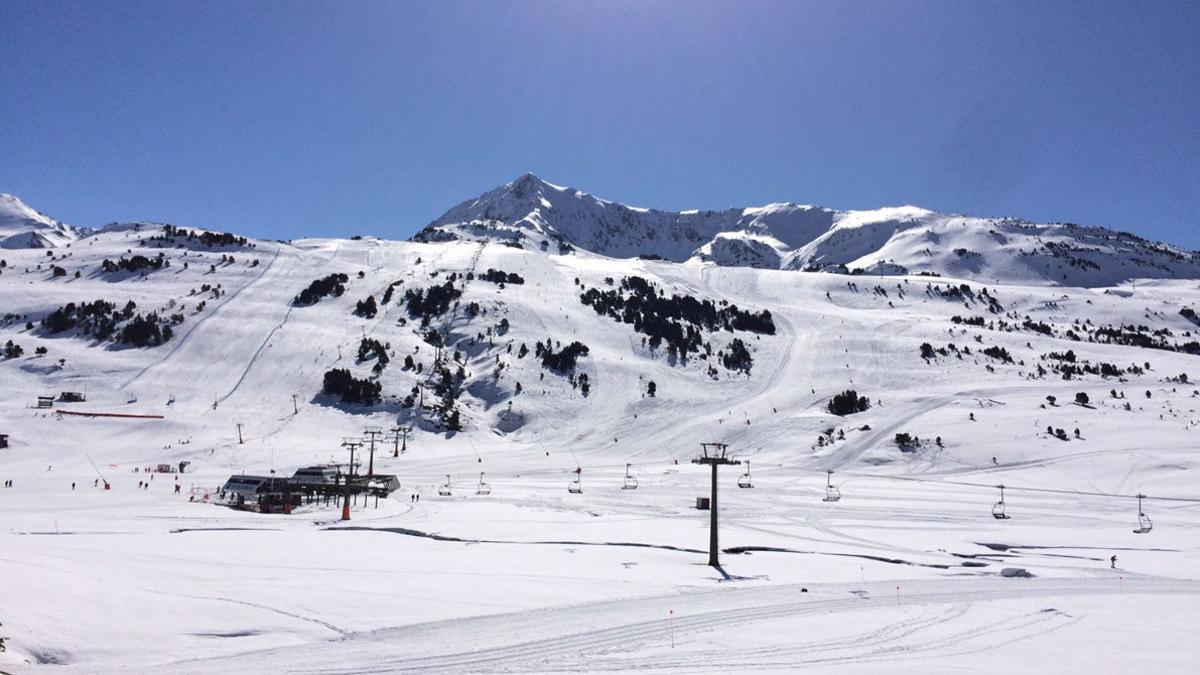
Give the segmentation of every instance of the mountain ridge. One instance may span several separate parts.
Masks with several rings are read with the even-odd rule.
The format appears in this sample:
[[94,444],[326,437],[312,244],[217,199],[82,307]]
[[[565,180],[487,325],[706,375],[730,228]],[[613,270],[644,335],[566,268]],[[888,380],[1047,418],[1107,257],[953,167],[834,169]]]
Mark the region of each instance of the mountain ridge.
[[790,202],[717,210],[666,211],[632,206],[546,181],[529,172],[512,181],[454,206],[411,238],[415,241],[490,240],[516,245],[532,244],[546,250],[579,248],[608,257],[661,259],[676,262],[707,262],[719,265],[807,271],[915,273],[1089,287],[1111,285],[1135,278],[1200,278],[1200,253],[1105,228],[1062,223],[1041,224],[1017,218],[990,218],[940,213],[913,205],[864,210],[841,210]]

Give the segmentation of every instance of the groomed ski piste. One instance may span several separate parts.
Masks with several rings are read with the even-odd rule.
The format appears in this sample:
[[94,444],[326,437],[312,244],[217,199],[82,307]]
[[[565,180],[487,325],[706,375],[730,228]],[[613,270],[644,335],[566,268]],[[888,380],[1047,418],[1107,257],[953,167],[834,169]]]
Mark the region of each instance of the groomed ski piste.
[[[1200,398],[1180,374],[1200,376],[1195,355],[1069,339],[1061,335],[1087,326],[1143,325],[1188,342],[1196,328],[1180,309],[1200,304],[1196,280],[1155,280],[1102,288],[967,282],[976,294],[982,286],[1005,308],[928,293],[963,282],[945,277],[828,274],[609,258],[577,250],[568,256],[462,240],[431,245],[373,239],[254,242],[254,248],[230,250],[165,249],[170,268],[115,277],[97,273],[101,259],[159,250],[138,244],[154,226],[110,230],[76,241],[69,248],[3,251],[2,312],[23,316],[0,327],[0,341],[14,340],[25,352],[0,363],[0,672],[1194,672],[1200,646]],[[580,301],[581,288],[608,288],[606,278],[643,277],[664,291],[770,311],[775,335],[740,333],[754,358],[750,375],[674,358]],[[413,426],[397,458],[389,441],[374,453],[374,471],[397,475],[403,487],[389,498],[357,503],[342,522],[340,505],[302,505],[289,515],[247,512],[189,498],[212,494],[233,474],[290,476],[297,468],[324,463],[347,463],[341,442],[368,427]],[[430,324],[445,331],[469,375],[460,402],[464,431],[438,430],[425,414],[407,412],[398,400],[427,375],[402,369],[406,354],[430,366],[433,351],[400,300],[405,290],[492,268],[520,274],[525,284],[457,281],[464,293],[456,307]],[[169,311],[185,303],[185,318],[170,341],[154,348],[115,348],[80,337],[43,335],[37,321],[60,304],[104,298]],[[337,366],[365,376],[371,365],[354,363],[364,335],[387,343],[393,359],[380,376],[385,402],[369,410],[343,405],[320,394],[323,373]],[[693,464],[702,442],[728,443],[729,455],[748,464],[754,488],[739,489],[747,465],[721,467],[721,569],[707,565],[709,511],[696,510],[696,497],[708,497],[710,470]],[[1144,367],[1117,377],[1030,378],[1043,354],[1072,350],[1077,361]],[[535,342],[586,343],[576,372],[589,374],[586,397],[562,375],[544,370],[532,353]],[[989,322],[1013,313],[1054,327],[1055,336],[953,323],[952,317],[982,315]],[[348,274],[347,292],[298,308],[290,300],[315,278]],[[867,411],[837,417],[825,410],[830,398],[848,388],[870,401]],[[396,297],[369,320],[351,313],[368,294],[377,298],[396,280]],[[87,401],[34,408],[38,396],[85,392]],[[145,466],[190,462],[185,474],[157,474],[145,489]],[[162,419],[60,415],[61,411],[161,416]],[[922,358],[921,345],[958,347],[946,355]],[[1004,347],[1012,363],[984,356],[985,347]],[[921,440],[906,452],[894,442],[899,432]],[[1136,495],[1153,530],[1140,535]],[[827,479],[841,491],[839,501],[825,501]],[[992,517],[1004,484],[1005,519]],[[706,336],[720,350],[735,334]],[[221,297],[188,293],[221,284]],[[628,464],[638,488],[622,490]],[[475,495],[483,472],[492,493]]]

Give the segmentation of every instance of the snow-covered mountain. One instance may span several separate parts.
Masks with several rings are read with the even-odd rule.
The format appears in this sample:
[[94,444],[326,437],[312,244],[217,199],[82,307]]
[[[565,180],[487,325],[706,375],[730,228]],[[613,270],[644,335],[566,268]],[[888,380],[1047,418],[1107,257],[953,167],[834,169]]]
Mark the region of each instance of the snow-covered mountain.
[[1133,278],[1200,278],[1200,254],[1104,228],[1062,224],[1039,224],[1017,219],[946,215],[913,206],[844,211],[792,203],[775,203],[759,207],[673,212],[627,206],[526,174],[500,187],[452,208],[413,238],[425,242],[487,239],[553,250],[575,247],[616,258],[659,258],[676,262],[694,261],[769,269],[928,273],[964,278],[1093,287],[1118,283]]
[[0,248],[7,249],[32,248],[53,248],[66,245],[88,234],[91,230],[70,226],[33,209],[16,196],[0,192]]
[[[1137,671],[1151,653],[1155,672],[1193,672],[1197,650],[1181,628],[1200,623],[1199,443],[1200,288],[1189,278],[1101,288],[970,279],[1006,261],[1027,275],[1018,223],[989,232],[914,208],[859,214],[788,205],[703,215],[639,211],[528,180],[460,208],[490,218],[428,230],[432,243],[363,238],[269,241],[146,222],[107,227],[68,248],[0,250],[0,446],[0,635],[0,672],[503,672],[757,670],[992,672],[1000,661],[1018,671]],[[285,516],[216,506],[231,475],[289,476],[302,466],[345,464],[366,430],[397,435],[358,448],[359,470],[395,475],[403,486],[389,496],[352,502],[349,524],[333,501],[306,502]],[[709,468],[691,464],[704,442],[722,442],[741,464],[720,469],[722,572],[705,566],[709,513],[694,507],[711,488]],[[889,247],[888,279],[752,267],[804,267],[832,249],[865,266],[881,241]],[[904,274],[899,265],[928,247],[940,261],[947,245],[971,246],[981,258],[953,253],[965,273],[937,278]],[[1080,247],[1088,235],[1113,248],[1126,242],[1087,230],[1043,227]],[[628,231],[641,233],[667,261],[637,259]],[[753,637],[714,648],[714,627]],[[748,256],[736,267],[702,261],[734,254]]]

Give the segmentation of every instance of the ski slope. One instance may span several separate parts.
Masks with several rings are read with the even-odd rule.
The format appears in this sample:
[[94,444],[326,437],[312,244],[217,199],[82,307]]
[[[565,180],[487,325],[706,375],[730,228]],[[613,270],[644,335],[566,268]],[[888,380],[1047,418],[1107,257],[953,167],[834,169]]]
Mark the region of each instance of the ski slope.
[[[982,303],[946,300],[925,289],[979,281],[911,276],[855,276],[605,257],[583,251],[562,255],[475,241],[412,243],[378,239],[257,242],[246,250],[164,249],[174,262],[166,269],[118,278],[98,273],[100,260],[159,249],[141,244],[146,228],[105,231],[54,250],[3,251],[2,311],[20,316],[0,324],[0,343],[13,339],[25,354],[0,362],[0,431],[11,438],[0,454],[0,533],[0,672],[139,672],[791,672],[806,667],[826,672],[1190,672],[1200,651],[1191,635],[1200,618],[1200,506],[1197,387],[1167,378],[1198,375],[1195,355],[952,323],[951,316],[989,315]],[[641,335],[579,302],[581,290],[639,274],[665,290],[772,312],[775,335],[742,334],[754,359],[748,376],[644,347]],[[234,473],[289,475],[303,465],[347,461],[342,438],[398,424],[414,428],[400,457],[387,442],[374,454],[375,471],[397,474],[404,487],[389,499],[356,505],[347,524],[335,506],[305,506],[289,516],[249,513],[187,500],[193,488],[215,488]],[[1200,303],[1197,281],[1175,278],[1091,289],[989,281],[987,289],[1008,311],[1056,326],[1143,324],[1185,342],[1196,328],[1179,310]],[[448,434],[400,400],[429,374],[403,370],[406,354],[429,367],[433,350],[402,302],[403,291],[490,268],[520,274],[524,285],[466,281],[457,308],[434,320],[464,363],[463,432]],[[187,306],[173,340],[152,349],[116,348],[24,327],[61,304],[99,298],[148,309]],[[319,393],[324,372],[342,366],[365,378],[372,364],[354,361],[363,336],[386,342],[393,360],[380,376],[385,401],[370,410],[335,404]],[[736,459],[750,462],[754,489],[735,487],[746,465],[721,469],[721,571],[706,566],[708,513],[692,507],[708,490],[708,469],[690,463],[707,441],[725,442]],[[1028,378],[1044,353],[1069,349],[1081,360],[1151,366],[1122,378]],[[537,363],[532,347],[545,339],[589,346],[576,371],[590,376],[589,396]],[[313,280],[337,271],[349,275],[346,294],[297,308],[289,300]],[[831,396],[850,387],[872,400],[869,410],[838,418],[824,409]],[[369,320],[352,315],[355,303],[398,282],[394,299]],[[187,474],[156,474],[146,490],[138,467],[187,461]],[[921,359],[924,344],[971,346],[970,356]],[[87,402],[32,408],[36,396],[85,391]],[[59,410],[161,415],[162,419],[57,416]],[[198,313],[192,289],[220,283],[224,292]],[[928,441],[916,452],[901,452],[892,439],[903,431]],[[1155,528],[1136,535],[1138,492]],[[1000,483],[1006,486],[1007,521],[991,518]],[[1012,353],[1014,364],[981,355],[993,344]],[[828,470],[842,500],[822,502]],[[727,347],[734,333],[708,334],[715,351]],[[640,487],[620,490],[627,462]],[[1025,568],[1033,578],[1002,578],[1007,567]],[[1067,429],[1066,441],[1045,434],[1047,425]],[[583,494],[566,492],[579,468]],[[481,471],[493,493],[476,496]],[[826,428],[845,437],[818,445]],[[453,495],[437,496],[449,473]],[[113,489],[93,487],[101,473]]]

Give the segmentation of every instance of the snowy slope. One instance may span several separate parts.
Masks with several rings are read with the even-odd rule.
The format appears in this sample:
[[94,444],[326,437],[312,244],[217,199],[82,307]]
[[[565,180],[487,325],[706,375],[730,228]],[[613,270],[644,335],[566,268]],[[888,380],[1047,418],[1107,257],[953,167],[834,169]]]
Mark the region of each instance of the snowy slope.
[[[1194,471],[1200,470],[1197,355],[1183,351],[1088,341],[1100,326],[1141,326],[1173,348],[1196,340],[1200,289],[1191,278],[1088,288],[988,279],[967,269],[958,277],[852,276],[715,264],[619,259],[579,249],[568,255],[506,245],[490,236],[436,243],[319,239],[206,247],[193,240],[160,242],[162,225],[109,228],[63,249],[3,251],[0,284],[0,347],[11,339],[24,353],[0,362],[0,431],[11,443],[1,451],[0,527],[0,670],[89,672],[577,672],[581,670],[785,672],[812,665],[824,672],[1076,672],[1119,671],[1190,672],[1199,653],[1190,632],[1200,617],[1200,515]],[[397,425],[412,429],[398,457],[389,441],[374,456],[375,470],[398,474],[404,488],[387,500],[354,506],[349,524],[335,505],[307,505],[290,516],[249,513],[187,500],[236,473],[288,475],[302,465],[347,460],[342,438]],[[930,245],[925,231],[967,237],[935,214],[908,208],[870,216],[775,204],[747,215],[756,225],[711,238],[743,236],[779,253],[780,268],[802,253],[831,264],[866,265],[873,249],[856,242],[883,238],[897,260]],[[584,289],[614,289],[635,275],[662,291],[772,313],[775,334],[720,329],[702,332],[714,355],[681,358],[579,300]],[[139,349],[37,327],[56,306],[98,299],[184,317],[165,344]],[[721,470],[722,574],[704,565],[708,514],[692,507],[708,489],[708,469],[690,464],[705,441],[722,441],[751,468],[754,489],[735,487],[746,465]],[[403,398],[419,383],[433,408],[429,327],[442,331],[447,358],[464,369],[461,433],[446,433],[432,411],[404,406]],[[373,408],[340,404],[320,393],[325,372],[337,367],[382,384],[384,400]],[[443,283],[453,274],[462,298],[425,328],[410,314],[404,293]],[[589,347],[571,376],[543,368],[533,349],[544,341]],[[345,294],[302,307],[290,302],[311,280],[346,273]],[[1120,376],[1037,374],[1069,349],[1076,364],[1112,364]],[[871,401],[870,409],[840,418],[825,409],[832,395],[851,387]],[[384,342],[392,361],[376,376],[355,354],[364,336]],[[102,261],[162,254],[170,265],[128,273],[104,273]],[[736,338],[754,359],[749,374],[726,368],[717,357]],[[37,396],[82,391],[88,401],[32,408]],[[135,467],[191,461],[187,474],[148,476]],[[159,415],[162,419],[57,416],[59,410]],[[1138,492],[1155,524],[1151,534],[1136,535]],[[496,284],[479,278],[488,268],[517,274],[525,283]],[[991,517],[999,483],[1007,486],[1008,521]],[[1037,236],[1079,239],[1090,232],[1051,227]],[[372,319],[352,314],[369,295],[380,302]],[[897,432],[924,439],[910,453],[895,445]],[[1015,242],[1023,225],[996,222],[997,233]],[[843,499],[822,502],[828,470]],[[590,209],[588,198],[556,189],[554,197]],[[1025,567],[1034,579],[1001,578],[1004,567]],[[499,229],[532,238],[528,221]],[[627,463],[640,487],[621,490]],[[482,471],[493,491],[475,495]],[[947,352],[923,359],[922,343]],[[437,495],[449,473],[453,495]],[[114,489],[92,487],[101,473]],[[578,475],[583,494],[565,490]]]
[[890,268],[913,273],[929,272],[962,278],[1091,287],[1111,285],[1134,278],[1195,278],[1200,276],[1200,255],[1104,228],[1036,224],[1019,220],[945,215],[910,206],[861,211],[841,211],[790,203],[717,211],[668,212],[627,206],[527,175],[451,209],[416,235],[415,240],[432,242],[457,239],[521,242],[548,249],[560,242],[615,258],[654,257],[679,262],[693,259],[722,265],[777,269],[870,270],[885,262]]
[[33,209],[13,195],[0,192],[0,249],[35,248],[53,248],[66,245],[90,233],[86,228],[77,228],[64,224]]

